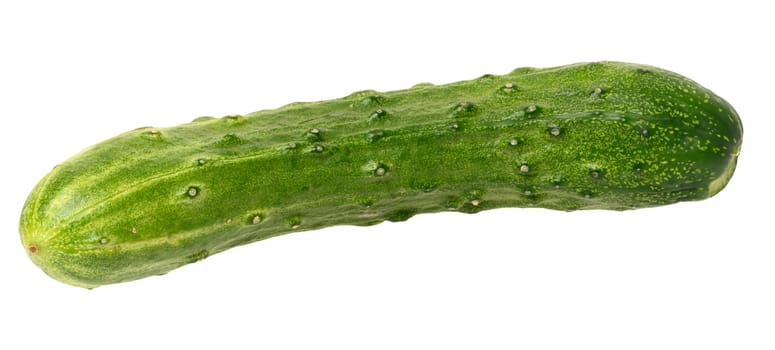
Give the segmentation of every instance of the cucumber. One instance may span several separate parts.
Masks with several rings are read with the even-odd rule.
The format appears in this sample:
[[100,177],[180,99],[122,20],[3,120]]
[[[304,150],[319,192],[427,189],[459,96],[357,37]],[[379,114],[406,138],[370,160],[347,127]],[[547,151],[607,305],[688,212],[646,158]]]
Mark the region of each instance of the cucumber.
[[31,259],[53,278],[72,285],[89,288],[162,274],[232,247],[283,234],[337,225],[371,225],[386,221],[402,221],[420,213],[451,211],[473,213],[493,208],[536,207],[568,211],[584,209],[627,210],[709,198],[723,189],[733,175],[742,140],[742,124],[736,112],[726,101],[691,80],[656,67],[618,62],[597,62],[542,69],[522,68],[505,75],[485,75],[476,79],[437,86],[426,83],[394,92],[362,91],[334,100],[291,104],[281,108],[219,118],[204,117],[176,127],[136,129],[94,145],[54,168],[31,192],[21,212],[20,229],[22,243]]

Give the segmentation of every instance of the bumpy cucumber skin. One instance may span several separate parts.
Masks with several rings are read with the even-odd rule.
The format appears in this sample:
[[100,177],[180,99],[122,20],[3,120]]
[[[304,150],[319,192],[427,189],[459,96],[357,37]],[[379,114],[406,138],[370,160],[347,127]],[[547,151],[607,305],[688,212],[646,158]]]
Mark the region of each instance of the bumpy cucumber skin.
[[501,207],[539,207],[562,210],[595,209],[625,210],[708,198],[722,189],[732,176],[742,141],[742,124],[737,114],[727,102],[689,79],[655,67],[617,62],[598,62],[543,69],[522,68],[505,75],[486,75],[477,79],[438,86],[423,83],[410,89],[383,93],[365,91],[335,100],[294,104],[241,116],[203,118],[175,127],[137,129],[92,146],[56,167],[31,193],[23,209],[20,224],[21,240],[31,259],[49,275],[65,283],[88,288],[161,274],[232,247],[282,234],[337,225],[372,225],[386,220],[403,221],[416,214],[444,211],[474,212]]

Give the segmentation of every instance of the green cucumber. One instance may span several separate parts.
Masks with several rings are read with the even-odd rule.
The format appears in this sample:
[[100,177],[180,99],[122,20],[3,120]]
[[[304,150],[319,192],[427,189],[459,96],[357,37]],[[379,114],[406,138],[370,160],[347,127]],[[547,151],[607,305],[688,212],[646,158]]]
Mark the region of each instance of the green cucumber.
[[733,108],[717,95],[682,76],[655,67],[616,62],[597,62],[542,69],[522,68],[505,75],[485,75],[480,78],[437,86],[425,83],[405,90],[388,92],[362,91],[340,99],[287,105],[282,108],[220,118],[199,118],[190,123],[168,128],[141,128],[114,137],[85,150],[59,165],[39,182],[24,205],[20,222],[21,240],[31,259],[49,275],[65,283],[88,288],[158,275],[239,245],[287,233],[338,225],[371,225],[386,221],[403,221],[419,213],[450,211],[469,213],[503,207],[537,207],[561,210],[597,209],[624,210],[709,198],[726,186],[734,171],[742,140],[742,123]]

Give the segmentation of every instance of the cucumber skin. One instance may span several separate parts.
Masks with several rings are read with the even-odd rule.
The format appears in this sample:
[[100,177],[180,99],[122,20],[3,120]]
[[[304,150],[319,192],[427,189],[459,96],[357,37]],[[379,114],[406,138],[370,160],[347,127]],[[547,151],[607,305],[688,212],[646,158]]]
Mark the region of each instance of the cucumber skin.
[[291,104],[278,109],[259,111],[245,116],[207,117],[171,128],[139,128],[94,145],[54,168],[33,190],[21,211],[20,230],[22,243],[31,259],[50,276],[68,284],[89,288],[162,274],[232,247],[286,233],[338,225],[372,225],[386,220],[401,221],[419,213],[454,211],[470,213],[503,207],[538,207],[561,210],[596,209],[627,210],[709,198],[721,190],[732,176],[742,141],[742,123],[733,108],[724,100],[689,79],[655,67],[619,62],[594,62],[542,69],[522,68],[505,75],[489,75],[445,85],[420,84],[410,89],[381,93],[366,90],[335,100]]

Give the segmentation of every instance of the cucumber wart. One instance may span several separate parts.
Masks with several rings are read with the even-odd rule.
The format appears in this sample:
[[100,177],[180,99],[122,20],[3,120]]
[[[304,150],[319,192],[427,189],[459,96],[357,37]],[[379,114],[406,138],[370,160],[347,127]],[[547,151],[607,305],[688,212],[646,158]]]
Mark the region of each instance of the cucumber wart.
[[569,211],[583,209],[627,210],[709,198],[724,188],[732,176],[742,141],[742,123],[733,108],[722,98],[684,77],[655,67],[617,62],[595,62],[543,69],[522,68],[505,75],[485,75],[476,79],[437,86],[426,83],[404,90],[388,92],[362,91],[334,100],[293,104],[242,116],[204,117],[176,127],[136,129],[94,145],[54,168],[33,190],[23,208],[20,223],[21,240],[31,259],[52,277],[69,284],[88,288],[161,274],[232,247],[287,233],[338,225],[372,225],[386,220],[401,221],[420,213],[451,211],[470,213],[504,207],[537,207]]

